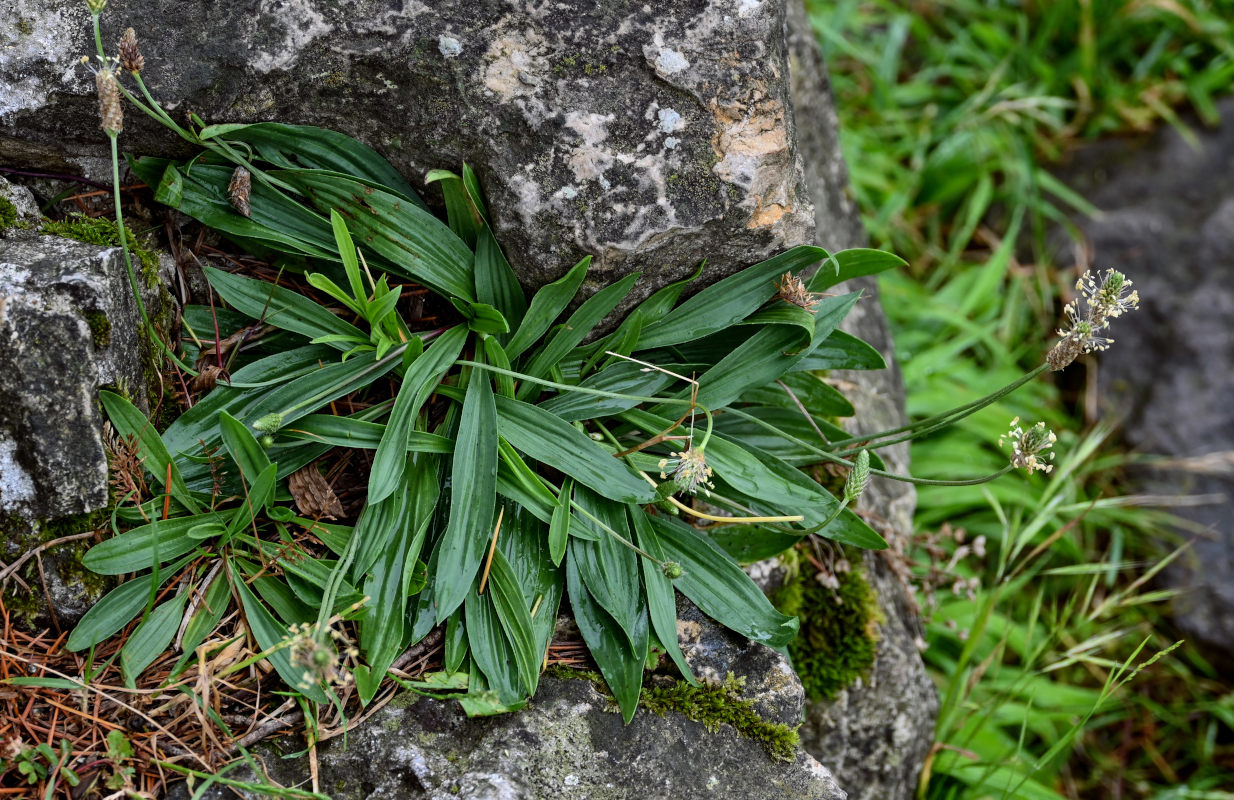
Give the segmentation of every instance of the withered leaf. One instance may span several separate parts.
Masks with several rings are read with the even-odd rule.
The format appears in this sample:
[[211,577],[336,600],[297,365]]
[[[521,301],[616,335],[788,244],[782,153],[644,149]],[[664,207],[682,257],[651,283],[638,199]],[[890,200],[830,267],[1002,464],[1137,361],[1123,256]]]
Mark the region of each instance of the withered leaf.
[[300,513],[305,516],[317,519],[336,519],[344,514],[341,504],[333,490],[314,464],[309,464],[289,476],[289,490]]

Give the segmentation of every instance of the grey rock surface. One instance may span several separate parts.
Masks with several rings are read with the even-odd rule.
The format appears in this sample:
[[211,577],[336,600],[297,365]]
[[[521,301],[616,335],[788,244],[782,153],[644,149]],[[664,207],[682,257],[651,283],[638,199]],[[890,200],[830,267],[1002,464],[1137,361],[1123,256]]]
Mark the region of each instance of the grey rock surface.
[[7,209],[6,202],[12,206],[12,221],[6,225],[3,213],[0,213],[0,237],[23,236],[28,230],[37,226],[42,218],[33,194],[26,187],[14,184],[0,176],[0,205],[5,207],[0,212]]
[[[631,271],[643,271],[642,293],[689,274],[706,258],[709,282],[810,238],[814,211],[804,187],[790,100],[783,0],[678,1],[658,4],[570,2],[391,3],[363,0],[344,4],[315,0],[239,4],[178,0],[110,0],[103,17],[104,40],[111,49],[125,27],[136,26],[153,94],[181,114],[189,108],[210,123],[275,120],[344,130],[377,149],[417,185],[429,169],[473,164],[490,201],[495,231],[524,282],[531,287],[558,277],[585,254],[593,254],[592,287]],[[0,27],[0,162],[42,168],[89,167],[106,153],[91,76],[75,60],[94,51],[84,4],[75,0],[16,0],[15,23]],[[120,144],[128,151],[155,155],[177,149],[180,142],[130,108]]]
[[[1148,137],[1100,143],[1077,152],[1065,173],[1066,180],[1102,211],[1098,218],[1076,220],[1085,237],[1078,261],[1098,269],[1117,268],[1133,280],[1141,298],[1141,310],[1115,321],[1110,332],[1116,343],[1097,360],[1100,396],[1123,421],[1122,433],[1134,450],[1170,457],[1171,463],[1135,473],[1142,491],[1155,495],[1210,495],[1208,503],[1171,509],[1208,532],[1197,537],[1191,551],[1166,570],[1166,584],[1183,592],[1174,605],[1175,619],[1185,633],[1207,646],[1228,668],[1234,665],[1234,405],[1227,401],[1234,389],[1234,176],[1234,98],[1220,102],[1221,126],[1208,131],[1195,124],[1192,142],[1170,128]],[[1173,549],[1178,540],[1162,540],[1163,549]]]
[[[829,771],[801,749],[793,762],[773,761],[762,744],[724,725],[709,733],[703,724],[672,712],[663,718],[641,708],[627,727],[610,699],[598,692],[588,680],[544,677],[533,701],[522,711],[496,718],[466,718],[457,704],[401,694],[343,742],[338,737],[319,747],[320,786],[336,800],[444,800],[448,798],[535,800],[542,798],[621,800],[628,798],[767,800],[787,798],[842,800],[846,797]],[[721,680],[730,672],[746,680],[746,694],[769,719],[793,725],[800,720],[803,689],[783,657],[769,648],[740,639],[692,608],[682,608],[679,626],[684,652],[699,678]],[[271,777],[288,786],[306,780],[309,768],[303,759],[282,760],[281,753],[302,750],[302,744],[288,740],[258,748]],[[170,791],[170,800],[184,800],[189,796],[182,785]],[[215,790],[202,800],[224,800],[227,794]],[[257,795],[240,791],[247,800],[257,800]]]
[[[127,387],[138,397],[144,396],[143,353],[147,350],[120,249],[95,246],[57,237],[32,235],[0,240],[0,520],[0,560],[8,563],[38,544],[44,522],[104,509],[108,504],[107,460],[102,439],[102,418],[95,399],[99,386]],[[60,623],[69,625],[97,598],[69,576],[81,570],[52,552],[48,556],[54,568],[45,570],[47,591]],[[147,303],[157,301],[159,293],[151,290]]]

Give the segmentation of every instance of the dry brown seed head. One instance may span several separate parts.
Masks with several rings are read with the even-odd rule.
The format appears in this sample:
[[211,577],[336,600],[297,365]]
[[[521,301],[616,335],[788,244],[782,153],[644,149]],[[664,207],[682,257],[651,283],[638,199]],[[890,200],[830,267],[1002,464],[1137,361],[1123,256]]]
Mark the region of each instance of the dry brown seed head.
[[251,174],[245,167],[236,167],[228,187],[230,202],[237,212],[246,218],[250,216],[251,210],[250,202],[251,190]]
[[108,68],[97,73],[96,78],[96,83],[100,108],[101,127],[110,134],[119,134],[123,129],[123,110],[118,85],[113,71]]

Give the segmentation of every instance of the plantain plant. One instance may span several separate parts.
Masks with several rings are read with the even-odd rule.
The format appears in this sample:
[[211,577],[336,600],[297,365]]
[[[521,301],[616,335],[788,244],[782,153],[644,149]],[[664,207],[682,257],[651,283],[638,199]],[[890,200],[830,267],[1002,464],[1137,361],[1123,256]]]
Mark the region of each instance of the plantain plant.
[[[677,642],[676,592],[732,631],[782,649],[797,632],[798,620],[778,613],[737,563],[771,557],[813,534],[864,549],[887,545],[851,508],[870,474],[887,475],[874,449],[940,428],[979,409],[1048,368],[1044,365],[997,393],[933,418],[859,440],[835,424],[854,409],[821,375],[828,370],[884,368],[879,352],[838,328],[860,294],[823,294],[838,283],[904,263],[883,251],[795,247],[681,299],[696,275],[629,303],[639,275],[632,274],[582,297],[589,257],[528,298],[496,241],[475,173],[435,170],[426,180],[442,190],[447,219],[439,220],[402,176],[372,149],[336,131],[274,123],[207,125],[193,115],[183,127],[158,106],[142,82],[143,61],[130,28],[115,59],[105,56],[97,31],[103,0],[93,0],[101,113],[116,164],[124,98],[201,149],[190,161],[133,158],[130,169],[155,189],[157,200],[198,220],[296,279],[270,281],[209,267],[205,277],[228,308],[186,307],[182,352],[160,345],[206,394],[161,433],[121,395],[102,391],[101,402],[124,448],[163,491],[155,498],[118,497],[112,537],[88,550],[83,563],[101,575],[132,575],[88,612],[68,639],[71,650],[92,647],[142,617],[120,650],[120,664],[130,683],[170,647],[183,652],[174,676],[234,607],[284,682],[313,702],[336,701],[339,682],[354,679],[360,701],[370,703],[398,655],[444,625],[444,674],[424,683],[457,695],[470,714],[517,709],[534,693],[564,602],[628,722],[636,709],[649,652],[664,651],[688,681],[694,679]],[[1106,341],[1095,335],[1134,302],[1121,275],[1113,272],[1086,290],[1090,303],[1047,366],[1057,368]],[[1017,467],[1046,470],[1052,435],[1039,426],[1012,430],[1013,462],[997,474],[951,484],[981,483]],[[349,519],[317,469],[319,463],[368,466],[360,509]],[[849,473],[839,499],[800,469],[824,461]]]

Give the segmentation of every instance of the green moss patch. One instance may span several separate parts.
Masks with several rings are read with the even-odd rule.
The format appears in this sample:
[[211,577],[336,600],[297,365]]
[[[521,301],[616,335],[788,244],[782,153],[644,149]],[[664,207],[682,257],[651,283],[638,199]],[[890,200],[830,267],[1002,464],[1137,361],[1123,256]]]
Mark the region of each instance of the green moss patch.
[[[782,613],[799,617],[801,621],[800,633],[788,646],[790,657],[809,698],[814,701],[832,699],[842,690],[867,673],[874,661],[878,644],[877,624],[882,620],[875,595],[859,566],[838,575],[839,587],[834,590],[821,586],[808,568],[799,571],[789,567],[793,574],[772,600]],[[856,564],[860,564],[860,553],[855,551],[846,555]]]
[[0,197],[0,230],[6,229],[14,226],[17,219],[17,211],[16,207],[11,201],[4,197]]
[[[729,725],[741,735],[760,742],[774,760],[794,761],[799,743],[799,735],[796,729],[781,723],[772,723],[762,718],[755,710],[754,702],[741,696],[746,682],[730,673],[723,682],[705,682],[699,686],[692,686],[684,680],[678,680],[668,686],[643,687],[640,695],[639,706],[662,717],[671,712],[679,713],[693,721],[702,723],[708,732],[714,733],[724,724]],[[552,666],[545,673],[550,676],[565,679],[585,679],[590,681],[598,692],[610,700],[614,711],[618,708],[601,675],[594,671]]]
[[[114,219],[75,216],[64,220],[45,220],[41,230],[43,234],[60,236],[95,245],[111,247],[121,246],[121,241],[117,225]],[[158,272],[159,266],[157,253],[133,234],[132,230],[126,228],[127,240],[130,251],[140,264],[140,271],[149,289],[157,286],[159,282]]]

